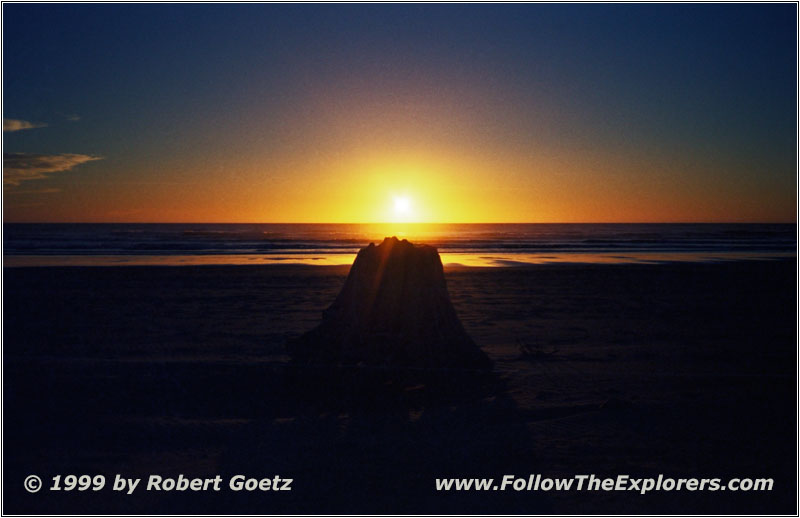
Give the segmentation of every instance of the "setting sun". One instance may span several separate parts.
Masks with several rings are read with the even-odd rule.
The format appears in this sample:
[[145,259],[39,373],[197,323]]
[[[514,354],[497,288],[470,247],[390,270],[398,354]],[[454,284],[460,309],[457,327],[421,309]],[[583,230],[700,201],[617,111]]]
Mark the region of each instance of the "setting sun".
[[420,213],[414,199],[405,193],[400,194],[392,194],[390,200],[390,206],[386,212],[388,217],[383,221],[390,223],[414,223],[422,221],[427,221],[426,215]]
[[397,197],[394,201],[394,206],[395,214],[399,216],[406,216],[410,214],[411,210],[411,202],[409,198],[405,197]]

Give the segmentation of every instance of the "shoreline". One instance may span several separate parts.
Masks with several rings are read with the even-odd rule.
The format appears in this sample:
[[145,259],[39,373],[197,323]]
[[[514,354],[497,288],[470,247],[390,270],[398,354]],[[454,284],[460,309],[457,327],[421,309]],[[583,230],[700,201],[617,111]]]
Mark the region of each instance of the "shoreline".
[[[57,255],[4,255],[3,268],[120,267],[216,267],[335,268],[349,267],[355,258],[355,254],[335,254],[311,257],[293,256],[233,255],[218,254],[214,255],[112,255],[108,256],[86,255],[61,256]],[[620,254],[615,255],[590,253],[548,254],[440,254],[445,271],[458,269],[515,268],[524,268],[559,265],[589,265],[706,264],[763,261],[797,261],[796,252],[779,253],[771,252],[714,252],[694,253],[678,252],[672,253],[652,252]]]

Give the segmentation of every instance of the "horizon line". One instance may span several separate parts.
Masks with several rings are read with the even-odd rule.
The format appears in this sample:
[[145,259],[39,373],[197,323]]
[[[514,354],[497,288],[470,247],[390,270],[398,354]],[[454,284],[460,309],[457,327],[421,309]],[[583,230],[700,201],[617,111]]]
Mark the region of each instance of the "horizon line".
[[605,224],[618,225],[657,225],[662,224],[666,225],[685,224],[716,224],[720,225],[731,224],[752,224],[756,225],[775,224],[797,224],[797,221],[642,221],[638,222],[622,221],[568,222],[448,222],[274,222],[255,222],[251,221],[231,222],[196,221],[181,222],[169,221],[3,221],[3,224],[44,224],[48,225],[65,224],[95,224],[102,225],[125,224],[140,225],[153,224],[196,225],[242,225],[246,224],[259,225],[534,225],[539,224],[548,225],[601,225]]

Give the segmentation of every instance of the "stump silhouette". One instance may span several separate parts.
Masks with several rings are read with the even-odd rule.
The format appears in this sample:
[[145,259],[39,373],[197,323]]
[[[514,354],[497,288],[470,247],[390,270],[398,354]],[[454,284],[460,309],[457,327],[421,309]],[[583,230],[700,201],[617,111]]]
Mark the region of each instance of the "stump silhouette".
[[416,245],[394,237],[385,239],[378,247],[372,244],[360,250],[351,268],[344,286],[334,302],[324,313],[320,325],[288,344],[288,352],[295,362],[439,368],[448,367],[487,369],[491,367],[491,361],[467,334],[457,316],[449,298],[440,257],[436,249],[426,245]]

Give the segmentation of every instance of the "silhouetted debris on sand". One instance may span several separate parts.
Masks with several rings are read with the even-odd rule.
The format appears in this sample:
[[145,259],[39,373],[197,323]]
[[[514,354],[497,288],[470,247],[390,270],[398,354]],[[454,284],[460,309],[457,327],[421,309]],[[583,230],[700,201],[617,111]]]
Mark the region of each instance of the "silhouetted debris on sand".
[[457,316],[450,300],[439,254],[435,248],[425,245],[416,245],[392,236],[377,246],[371,244],[359,251],[342,290],[332,305],[324,312],[321,325],[288,344],[289,353],[295,361],[305,363],[326,363],[435,368],[446,367],[489,369],[492,363],[467,334]]

